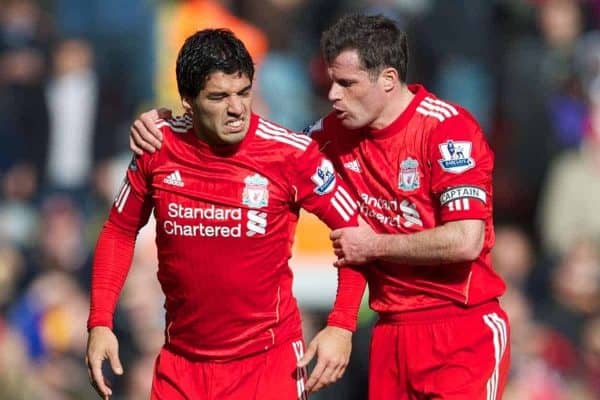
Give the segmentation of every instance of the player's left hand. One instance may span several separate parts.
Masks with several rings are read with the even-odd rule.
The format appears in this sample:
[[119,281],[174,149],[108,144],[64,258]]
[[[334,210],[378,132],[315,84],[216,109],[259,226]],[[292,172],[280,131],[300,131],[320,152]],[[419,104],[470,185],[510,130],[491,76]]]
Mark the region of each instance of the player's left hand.
[[335,255],[339,258],[334,262],[334,266],[339,267],[343,265],[357,265],[369,263],[376,258],[378,242],[378,236],[366,222],[361,218],[357,227],[353,227],[343,228],[335,230],[330,233],[330,238],[332,242]]
[[330,384],[334,383],[341,378],[348,364],[352,346],[352,332],[342,328],[331,326],[327,326],[316,335],[310,343],[304,355],[299,361],[297,365],[300,368],[306,367],[315,355],[317,355],[317,362],[305,386],[307,393],[315,392]]

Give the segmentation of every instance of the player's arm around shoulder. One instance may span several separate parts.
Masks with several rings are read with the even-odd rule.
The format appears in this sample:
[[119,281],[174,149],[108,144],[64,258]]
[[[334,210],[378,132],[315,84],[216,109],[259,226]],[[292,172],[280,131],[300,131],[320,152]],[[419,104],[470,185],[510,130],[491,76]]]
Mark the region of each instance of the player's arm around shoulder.
[[161,147],[163,139],[163,134],[161,130],[157,125],[161,119],[164,120],[172,118],[172,113],[170,109],[166,108],[159,108],[144,112],[137,117],[130,127],[129,140],[130,148],[136,155],[141,155],[145,152],[153,153]]
[[329,114],[305,127],[302,131],[304,135],[308,136],[316,142],[320,151],[327,155],[330,149],[329,145],[338,133],[334,121],[332,114]]

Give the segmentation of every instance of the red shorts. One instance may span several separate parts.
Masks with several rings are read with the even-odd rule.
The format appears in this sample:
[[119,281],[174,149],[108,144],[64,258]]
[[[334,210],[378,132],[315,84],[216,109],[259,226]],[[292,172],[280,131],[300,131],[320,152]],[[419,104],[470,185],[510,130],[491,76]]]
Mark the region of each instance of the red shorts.
[[263,353],[227,362],[191,361],[162,348],[156,360],[152,385],[151,400],[249,400],[253,399],[266,400],[305,400],[307,396],[304,386],[306,379],[306,369],[297,369],[296,364],[305,351],[302,339],[274,347]]
[[510,357],[510,334],[507,316],[496,301],[467,309],[451,306],[427,311],[399,314],[388,319],[382,318],[374,328],[371,341],[369,371],[369,400],[420,400],[424,399],[457,400],[501,400],[508,373]]

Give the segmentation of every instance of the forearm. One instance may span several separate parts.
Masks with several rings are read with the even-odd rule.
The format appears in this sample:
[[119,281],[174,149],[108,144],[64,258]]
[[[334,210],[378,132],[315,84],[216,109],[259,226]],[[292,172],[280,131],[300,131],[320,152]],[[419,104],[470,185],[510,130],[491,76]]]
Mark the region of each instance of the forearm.
[[366,285],[366,278],[363,271],[360,270],[361,267],[354,268],[345,266],[338,268],[338,286],[337,293],[332,312],[329,316],[327,322],[329,326],[334,326],[346,329],[353,332],[357,329],[356,328],[358,313]]
[[411,234],[378,234],[373,243],[375,258],[401,264],[423,265],[440,264],[445,264],[470,261],[476,258],[480,253],[483,246],[485,225],[482,220],[465,220],[450,222],[435,228]]
[[125,231],[108,221],[103,228],[100,234],[96,248],[93,263],[90,302],[90,312],[88,322],[88,329],[97,326],[104,326],[112,328],[113,315],[122,288],[125,282],[132,260],[136,236],[135,232]]

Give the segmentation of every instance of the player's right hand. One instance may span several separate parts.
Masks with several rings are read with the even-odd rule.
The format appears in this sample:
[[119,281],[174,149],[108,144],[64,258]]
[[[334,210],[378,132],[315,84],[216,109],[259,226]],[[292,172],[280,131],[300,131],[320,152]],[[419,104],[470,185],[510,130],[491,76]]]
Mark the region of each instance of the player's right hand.
[[86,361],[90,382],[96,391],[103,400],[108,400],[112,394],[110,382],[102,375],[102,362],[108,358],[113,371],[117,375],[123,375],[123,369],[118,354],[118,340],[110,328],[101,326],[90,329],[87,346]]
[[153,109],[141,114],[130,127],[130,149],[138,155],[142,155],[145,151],[152,153],[161,147],[162,137],[162,133],[156,126],[156,121],[160,119],[167,119],[172,117],[171,109],[163,108]]

